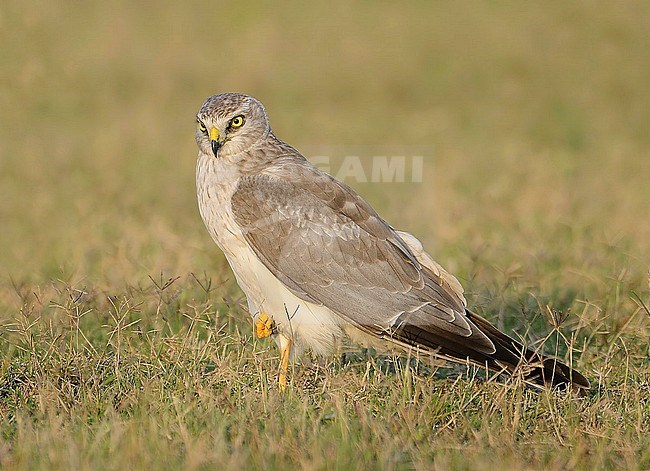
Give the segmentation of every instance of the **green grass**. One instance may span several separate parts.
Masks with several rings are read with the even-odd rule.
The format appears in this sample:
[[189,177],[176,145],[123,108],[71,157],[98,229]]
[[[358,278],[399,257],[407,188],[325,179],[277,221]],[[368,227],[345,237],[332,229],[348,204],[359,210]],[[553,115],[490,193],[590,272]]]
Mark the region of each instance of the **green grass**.
[[[650,469],[650,132],[649,48],[650,8],[647,3],[483,2],[462,3],[396,2],[246,4],[95,2],[68,6],[34,0],[1,4],[0,8],[0,469],[334,468],[505,469]],[[438,261],[460,278],[474,309],[531,344],[545,338],[545,349],[570,361],[592,381],[593,390],[584,398],[532,392],[515,380],[494,378],[474,369],[380,357],[360,349],[310,365],[310,358],[294,366],[291,391],[281,396],[275,385],[279,353],[271,342],[254,339],[242,296],[226,263],[204,229],[196,208],[194,185],[194,114],[207,95],[225,91],[248,92],[266,103],[275,133],[298,148],[333,154],[389,155],[396,150],[425,156],[423,183],[351,183],[396,227],[415,233]],[[567,319],[554,330],[551,313]]]

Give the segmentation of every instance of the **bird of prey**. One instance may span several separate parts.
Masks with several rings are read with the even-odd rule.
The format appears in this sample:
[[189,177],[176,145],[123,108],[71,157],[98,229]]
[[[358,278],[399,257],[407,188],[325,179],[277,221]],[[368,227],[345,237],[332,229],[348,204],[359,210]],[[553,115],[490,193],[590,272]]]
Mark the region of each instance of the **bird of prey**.
[[202,218],[211,236],[224,253],[246,298],[257,336],[275,338],[280,350],[279,388],[285,390],[289,357],[307,347],[322,355],[329,354],[342,337],[381,347],[394,347],[403,351],[410,349],[461,362],[469,361],[496,371],[520,375],[528,383],[540,386],[561,386],[581,390],[590,388],[588,380],[569,366],[525,347],[467,308],[462,286],[457,279],[432,260],[414,236],[394,229],[353,189],[314,166],[294,148],[277,138],[271,129],[266,111],[261,102],[246,94],[226,93],[209,97],[198,110],[196,136],[199,150],[196,173],[198,203]]

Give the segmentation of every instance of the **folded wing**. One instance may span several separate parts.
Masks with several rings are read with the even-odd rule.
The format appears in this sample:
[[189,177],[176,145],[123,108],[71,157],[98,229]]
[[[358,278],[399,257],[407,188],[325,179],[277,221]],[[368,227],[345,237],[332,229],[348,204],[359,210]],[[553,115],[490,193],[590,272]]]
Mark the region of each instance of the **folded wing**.
[[325,306],[359,329],[376,336],[460,360],[468,359],[495,369],[513,370],[523,362],[538,362],[526,379],[536,383],[568,384],[572,382],[578,387],[588,387],[588,381],[559,362],[535,354],[495,328],[485,320],[468,311],[460,283],[429,257],[417,239],[410,234],[396,231],[375,212],[366,201],[350,188],[301,159],[279,160],[261,172],[242,177],[232,199],[232,210],[248,244],[269,270],[300,299]]
[[[242,178],[232,198],[232,207],[235,218],[250,246],[271,272],[301,299],[324,305],[354,325],[374,335],[389,337],[417,347],[439,348],[446,342],[463,344],[463,352],[473,350],[489,355],[495,351],[492,341],[465,316],[464,297],[442,277],[439,269],[423,267],[406,241],[391,227],[353,190],[308,164],[294,162],[290,165],[275,166],[263,172]],[[421,343],[433,335],[438,343],[435,347]]]

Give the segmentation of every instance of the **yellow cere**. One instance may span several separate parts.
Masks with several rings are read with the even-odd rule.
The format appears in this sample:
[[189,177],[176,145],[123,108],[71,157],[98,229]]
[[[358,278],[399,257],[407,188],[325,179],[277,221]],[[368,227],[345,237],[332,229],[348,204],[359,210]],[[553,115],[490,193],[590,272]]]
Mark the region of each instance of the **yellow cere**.
[[210,140],[214,141],[218,141],[219,137],[219,132],[217,128],[211,128],[210,131],[209,136]]

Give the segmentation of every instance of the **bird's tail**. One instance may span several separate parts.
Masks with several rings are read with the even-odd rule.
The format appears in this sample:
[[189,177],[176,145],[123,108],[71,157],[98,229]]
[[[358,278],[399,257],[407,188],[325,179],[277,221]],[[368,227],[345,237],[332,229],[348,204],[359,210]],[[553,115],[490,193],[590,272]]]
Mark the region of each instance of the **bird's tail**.
[[582,374],[554,358],[544,356],[530,349],[525,348],[522,344],[500,331],[489,322],[475,313],[467,310],[466,315],[495,345],[496,351],[488,357],[483,355],[479,358],[470,358],[489,367],[494,370],[504,370],[512,374],[518,372],[522,374],[524,381],[536,385],[566,388],[570,388],[579,393],[590,388],[590,383]]

